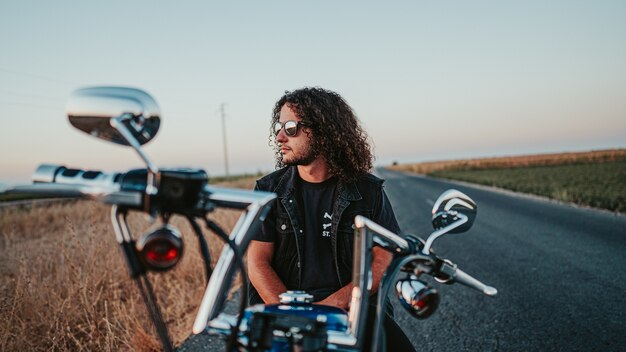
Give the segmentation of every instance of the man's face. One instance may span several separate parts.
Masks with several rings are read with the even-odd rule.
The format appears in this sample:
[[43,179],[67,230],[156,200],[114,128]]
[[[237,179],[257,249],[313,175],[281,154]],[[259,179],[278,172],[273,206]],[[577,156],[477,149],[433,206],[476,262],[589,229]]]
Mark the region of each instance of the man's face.
[[[317,155],[313,152],[311,130],[307,127],[298,124],[298,130],[296,135],[291,137],[286,134],[284,128],[276,135],[276,141],[279,145],[282,161],[286,165],[308,165],[316,159]],[[281,108],[278,121],[284,124],[287,121],[302,121],[286,103]]]

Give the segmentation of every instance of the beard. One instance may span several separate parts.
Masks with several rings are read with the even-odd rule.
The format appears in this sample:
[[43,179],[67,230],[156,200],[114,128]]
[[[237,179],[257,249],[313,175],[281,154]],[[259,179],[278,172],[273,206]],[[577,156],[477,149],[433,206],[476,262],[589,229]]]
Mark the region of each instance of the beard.
[[280,163],[286,166],[308,165],[318,158],[320,154],[320,149],[317,141],[312,141],[312,143],[308,145],[308,147],[296,155],[293,155],[292,159],[285,160],[283,155],[280,156]]

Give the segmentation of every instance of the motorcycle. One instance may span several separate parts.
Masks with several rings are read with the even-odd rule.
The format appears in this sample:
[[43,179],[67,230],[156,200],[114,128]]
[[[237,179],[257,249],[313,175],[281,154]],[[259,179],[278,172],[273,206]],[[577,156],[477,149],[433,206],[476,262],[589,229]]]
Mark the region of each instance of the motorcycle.
[[[189,168],[157,168],[140,147],[154,138],[160,126],[161,118],[158,103],[147,93],[138,89],[119,87],[93,87],[76,90],[67,103],[68,120],[74,127],[97,138],[132,147],[146,164],[146,168],[119,173],[72,169],[58,165],[44,164],[39,166],[33,176],[33,184],[15,187],[4,192],[31,196],[92,199],[111,205],[111,222],[130,276],[138,288],[164,349],[170,351],[174,349],[148,277],[147,271],[163,272],[172,269],[183,255],[184,245],[179,231],[168,223],[173,214],[184,216],[189,222],[199,241],[207,284],[192,330],[194,334],[207,332],[224,336],[228,341],[227,350],[260,351],[317,351],[322,350],[361,351],[367,343],[376,351],[384,348],[384,334],[382,326],[386,301],[393,286],[400,304],[416,319],[426,319],[436,311],[439,303],[439,293],[422,279],[427,274],[443,284],[458,283],[477,290],[488,296],[496,296],[497,290],[478,281],[447,259],[438,257],[431,249],[435,240],[445,234],[466,232],[472,225],[477,213],[476,203],[468,196],[457,190],[447,190],[435,201],[432,211],[432,223],[435,230],[425,241],[413,235],[399,236],[361,215],[354,218],[354,255],[350,311],[312,303],[312,296],[303,291],[288,291],[280,295],[280,304],[246,306],[247,284],[243,283],[238,315],[223,313],[228,294],[238,270],[246,278],[243,256],[252,237],[259,230],[276,196],[272,193],[210,186],[206,171]],[[370,326],[366,324],[372,288],[371,275],[372,249],[376,245],[395,255],[379,284],[374,324]],[[163,226],[138,238],[133,236],[125,219],[131,211],[142,212],[161,219]],[[229,235],[206,216],[218,208],[238,209],[243,212]],[[226,243],[216,265],[212,269],[207,243],[202,233],[199,220]]]

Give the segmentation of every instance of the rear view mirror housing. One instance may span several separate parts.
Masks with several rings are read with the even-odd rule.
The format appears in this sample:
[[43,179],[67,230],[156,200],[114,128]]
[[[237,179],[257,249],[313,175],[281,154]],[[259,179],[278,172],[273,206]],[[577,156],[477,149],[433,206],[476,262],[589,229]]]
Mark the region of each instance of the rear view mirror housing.
[[438,230],[446,227],[460,219],[459,214],[461,214],[467,217],[467,221],[461,225],[450,230],[446,233],[460,233],[469,230],[472,226],[477,213],[477,205],[470,197],[459,191],[454,189],[450,189],[441,194],[434,204],[432,211],[432,224],[435,230]]
[[[128,140],[133,139],[140,145],[147,143],[155,137],[160,127],[160,110],[155,100],[147,93],[140,89],[124,87],[90,87],[76,90],[72,94],[66,106],[66,111],[70,124],[77,129],[95,137],[118,144],[130,146],[134,143]],[[125,136],[120,132],[120,128],[115,126],[116,123],[123,125],[124,129],[128,131],[130,135]]]
[[459,233],[464,232],[470,229],[476,216],[477,208],[476,203],[468,196],[458,190],[450,189],[441,194],[435,202],[432,209],[432,224],[435,230],[428,238],[421,252],[428,255],[435,240],[441,236],[448,233]]
[[151,95],[140,89],[125,87],[90,87],[76,90],[72,94],[66,106],[66,111],[69,121],[75,128],[95,137],[121,145],[131,146],[145,163],[148,167],[146,194],[153,195],[157,192],[157,181],[158,168],[142,150],[141,146],[154,138],[159,130],[161,118],[160,110],[156,102]]

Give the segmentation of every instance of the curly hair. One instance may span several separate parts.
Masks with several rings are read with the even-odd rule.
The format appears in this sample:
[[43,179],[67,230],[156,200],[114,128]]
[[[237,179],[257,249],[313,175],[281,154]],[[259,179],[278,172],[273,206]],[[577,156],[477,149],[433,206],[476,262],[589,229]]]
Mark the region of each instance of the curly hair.
[[[334,92],[317,87],[306,87],[293,91],[287,91],[276,103],[273,110],[271,127],[279,120],[280,110],[286,104],[311,130],[312,143],[311,148],[317,154],[325,157],[331,175],[335,176],[344,181],[350,181],[355,179],[361,174],[369,172],[372,168],[373,156],[366,132],[362,128],[358,119],[352,109],[340,95]],[[273,128],[270,127],[270,145],[274,150],[277,168],[284,167],[279,147],[275,139]]]

